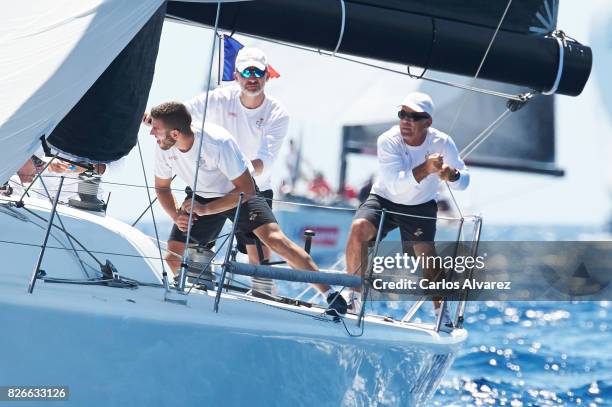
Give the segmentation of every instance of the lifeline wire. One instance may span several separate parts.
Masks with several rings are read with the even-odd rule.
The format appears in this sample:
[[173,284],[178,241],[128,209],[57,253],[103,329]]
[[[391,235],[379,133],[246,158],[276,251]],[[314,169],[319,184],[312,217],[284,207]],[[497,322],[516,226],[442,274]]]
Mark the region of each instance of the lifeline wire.
[[[489,53],[489,52],[505,18],[511,4],[513,0],[509,0],[502,16],[490,41],[477,70],[470,84],[473,85],[477,79]],[[462,101],[452,123],[448,134],[452,135],[457,120],[460,114],[464,107],[468,95],[469,94],[465,93],[462,99]]]

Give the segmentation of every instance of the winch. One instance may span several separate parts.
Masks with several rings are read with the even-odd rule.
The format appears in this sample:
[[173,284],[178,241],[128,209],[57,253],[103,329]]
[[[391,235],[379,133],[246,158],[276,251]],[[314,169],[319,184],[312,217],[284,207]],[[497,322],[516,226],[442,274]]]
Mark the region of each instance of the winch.
[[203,246],[197,245],[193,245],[188,248],[187,273],[187,281],[192,284],[197,285],[204,286],[208,289],[214,289],[215,279],[212,262],[216,254],[214,251]]
[[101,177],[100,175],[95,175],[90,172],[85,172],[78,175],[77,194],[69,198],[68,203],[71,206],[80,209],[102,212],[106,210],[106,203],[100,198],[102,191],[100,187]]

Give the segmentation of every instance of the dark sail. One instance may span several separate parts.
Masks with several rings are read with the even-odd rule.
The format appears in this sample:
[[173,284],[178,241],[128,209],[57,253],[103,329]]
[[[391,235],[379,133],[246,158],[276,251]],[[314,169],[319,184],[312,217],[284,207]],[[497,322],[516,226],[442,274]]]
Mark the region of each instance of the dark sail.
[[62,120],[47,139],[49,143],[60,150],[75,156],[95,161],[107,162],[116,160],[128,154],[136,144],[138,131],[151,87],[165,12],[165,5],[158,10],[121,52],[68,114]]
[[[424,2],[413,0],[345,0],[346,10],[345,30],[338,51],[346,54],[415,66],[466,76],[474,76],[508,2],[506,0],[448,1],[436,0]],[[480,74],[480,78],[526,87],[539,91],[549,91],[557,78],[560,52],[557,40],[540,35],[554,29],[556,20],[555,0],[517,0],[512,3],[504,24],[498,34]],[[333,51],[338,43],[342,18],[340,2],[333,0],[259,0],[255,1],[224,3],[221,7],[219,26],[223,29]],[[563,70],[557,93],[576,96],[582,91],[590,74],[592,59],[591,48],[569,41],[563,48]],[[168,16],[214,26],[216,3],[168,1]]]

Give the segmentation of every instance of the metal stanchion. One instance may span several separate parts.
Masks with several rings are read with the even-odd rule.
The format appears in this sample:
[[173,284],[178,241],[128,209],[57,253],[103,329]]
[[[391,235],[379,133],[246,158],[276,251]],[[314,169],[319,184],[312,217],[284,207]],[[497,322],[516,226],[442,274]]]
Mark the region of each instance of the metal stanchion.
[[[469,294],[468,290],[465,290],[459,303],[457,313],[457,318],[455,324],[456,328],[462,328],[464,320],[464,316],[468,294]],[[478,216],[477,222],[473,243],[472,251],[471,255],[475,258],[477,256],[478,248],[480,240],[480,236],[482,227],[482,218]],[[471,279],[473,271],[472,267],[468,272],[468,279]]]
[[367,299],[369,292],[369,287],[368,283],[371,278],[372,272],[372,265],[373,259],[377,254],[382,234],[383,226],[386,215],[386,209],[382,209],[381,218],[379,223],[374,247],[374,251],[372,256],[368,258],[368,266],[366,270],[367,276],[364,280],[364,293],[363,298],[362,305],[357,322],[357,327],[361,327],[363,321]]
[[39,256],[28,287],[28,293],[32,293],[36,282],[42,261],[46,248],[50,231],[53,225],[53,221],[56,211],[59,198],[63,184],[64,180],[64,176],[61,176],[59,185],[57,193],[54,200],[44,239]]
[[235,235],[240,212],[244,194],[245,193],[241,192],[239,198],[234,218],[231,232],[228,238],[228,242],[229,244],[226,252],[224,261],[222,267],[222,272],[221,276],[217,290],[215,299],[214,304],[214,312],[218,312],[218,306],[220,299],[222,290],[225,283],[225,278],[230,266],[229,260],[230,260],[231,251],[230,249]]

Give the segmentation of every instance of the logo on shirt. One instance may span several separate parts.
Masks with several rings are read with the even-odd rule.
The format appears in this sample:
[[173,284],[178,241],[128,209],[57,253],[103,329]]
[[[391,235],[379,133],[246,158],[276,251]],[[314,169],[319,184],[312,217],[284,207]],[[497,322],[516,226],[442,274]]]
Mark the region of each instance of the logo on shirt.
[[259,129],[260,128],[263,126],[264,119],[265,118],[261,117],[256,121],[256,125]]
[[167,158],[170,160],[177,160],[177,156],[173,155],[172,155]]
[[237,113],[233,112],[228,112],[228,116],[236,118],[234,117],[237,117]]

